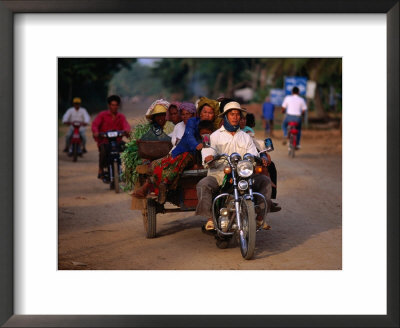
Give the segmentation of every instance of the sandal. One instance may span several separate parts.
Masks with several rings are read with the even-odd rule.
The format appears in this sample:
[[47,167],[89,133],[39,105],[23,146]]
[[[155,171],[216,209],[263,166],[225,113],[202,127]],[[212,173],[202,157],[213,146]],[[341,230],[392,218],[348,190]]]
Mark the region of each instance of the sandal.
[[263,218],[261,216],[257,216],[256,221],[257,225],[257,229],[263,228],[261,229],[265,230],[269,230],[271,229],[271,225],[270,227],[266,222],[263,222]]
[[205,226],[205,229],[209,231],[211,230],[215,230],[214,223],[212,218],[209,218]]
[[150,183],[149,182],[145,182],[140,188],[135,191],[133,191],[132,196],[136,197],[137,198],[146,198],[150,185]]

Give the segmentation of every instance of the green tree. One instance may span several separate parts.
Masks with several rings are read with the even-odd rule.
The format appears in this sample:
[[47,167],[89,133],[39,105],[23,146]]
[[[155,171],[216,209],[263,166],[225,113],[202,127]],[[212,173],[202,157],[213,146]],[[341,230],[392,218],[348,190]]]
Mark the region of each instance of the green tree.
[[58,58],[58,107],[59,117],[71,104],[72,98],[76,96],[81,97],[84,105],[90,112],[95,112],[104,108],[106,101],[108,84],[113,75],[124,67],[129,68],[131,63],[137,59],[119,58]]
[[251,66],[251,59],[241,58],[201,58],[175,59],[170,58],[164,59],[157,63],[153,70],[154,75],[160,77],[163,84],[170,92],[180,93],[186,98],[190,98],[194,96],[199,96],[198,90],[203,90],[210,97],[218,97],[222,92],[225,96],[232,97],[235,89],[243,85],[249,81],[248,71]]
[[[326,110],[325,109],[323,95],[327,93],[331,84],[337,90],[341,92],[342,82],[342,67],[340,58],[276,58],[274,59],[260,59],[264,69],[268,75],[272,76],[273,83],[279,80],[279,84],[281,84],[282,78],[284,76],[291,76],[295,75],[306,76],[317,83],[317,90],[314,101],[316,113],[317,117],[323,118],[327,116]],[[275,85],[277,87],[282,87],[282,85]]]
[[234,90],[244,87],[252,87],[256,92],[256,100],[261,102],[271,87],[283,88],[284,76],[305,76],[317,82],[317,90],[313,104],[317,116],[323,118],[327,116],[327,110],[329,103],[329,91],[333,86],[337,93],[341,93],[342,83],[342,62],[340,58],[165,58],[155,63],[150,76],[144,69],[134,65],[135,72],[123,70],[118,81],[118,86],[115,90],[119,92],[128,92],[131,87],[133,93],[145,95],[163,94],[164,98],[174,94],[179,99],[191,99],[204,95],[215,99],[222,94],[228,97],[233,97]]
[[171,93],[180,93],[186,96],[187,94],[188,77],[189,67],[187,61],[185,64],[185,60],[180,58],[176,59],[170,58],[165,58],[157,63],[153,69],[153,77],[160,78],[165,89]]
[[124,68],[114,75],[109,84],[109,90],[117,94],[131,97],[136,96],[145,96],[145,97],[163,94],[164,93],[164,89],[160,78],[153,76],[152,72],[151,67],[142,65],[138,62],[133,62],[129,68]]

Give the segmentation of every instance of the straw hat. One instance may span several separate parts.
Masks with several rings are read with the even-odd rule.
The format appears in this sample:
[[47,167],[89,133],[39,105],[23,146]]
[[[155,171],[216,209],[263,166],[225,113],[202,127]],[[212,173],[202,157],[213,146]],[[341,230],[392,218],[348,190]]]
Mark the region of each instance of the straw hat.
[[228,111],[233,110],[240,110],[245,116],[247,113],[246,109],[241,107],[239,103],[234,101],[232,101],[228,103],[223,107],[223,111],[220,115],[219,113],[219,117],[223,117]]
[[170,103],[165,100],[161,99],[159,99],[152,103],[148,109],[145,115],[148,120],[151,120],[153,115],[164,113],[166,113],[170,105]]

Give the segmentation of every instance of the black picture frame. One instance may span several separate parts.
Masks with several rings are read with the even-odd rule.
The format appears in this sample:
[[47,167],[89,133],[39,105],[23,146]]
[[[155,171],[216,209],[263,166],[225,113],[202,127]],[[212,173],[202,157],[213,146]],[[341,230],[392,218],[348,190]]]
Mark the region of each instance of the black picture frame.
[[[1,108],[0,131],[0,148],[3,153],[0,157],[0,310],[0,324],[6,327],[146,327],[171,326],[178,327],[219,326],[244,327],[399,327],[399,170],[399,59],[399,0],[307,0],[224,0],[220,1],[148,0],[100,0],[86,1],[62,0],[58,1],[50,0],[27,1],[13,0],[0,0],[0,92]],[[12,154],[14,150],[13,141],[13,94],[13,16],[17,13],[156,13],[162,13],[385,13],[387,18],[387,213],[387,315],[315,315],[286,316],[274,315],[229,316],[219,315],[208,316],[198,315],[148,315],[95,316],[85,315],[14,315],[13,278],[13,216],[14,198],[13,178],[14,174]]]

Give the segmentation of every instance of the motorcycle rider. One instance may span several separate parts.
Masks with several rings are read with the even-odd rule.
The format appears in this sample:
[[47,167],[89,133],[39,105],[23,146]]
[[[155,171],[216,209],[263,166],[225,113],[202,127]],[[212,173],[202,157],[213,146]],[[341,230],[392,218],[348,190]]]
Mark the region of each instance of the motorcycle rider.
[[99,138],[99,133],[103,133],[112,130],[125,131],[128,136],[131,128],[124,115],[118,112],[120,106],[121,100],[119,96],[115,95],[112,95],[107,98],[108,109],[101,112],[96,116],[92,123],[92,130],[93,136],[97,143],[99,152],[99,161],[98,178],[103,180],[103,182],[108,183],[109,177],[105,177],[104,172],[104,168],[107,167],[107,152],[108,142],[107,138]]
[[286,96],[282,104],[282,113],[286,113],[284,120],[282,124],[282,128],[284,133],[284,137],[283,144],[285,145],[287,140],[286,140],[288,132],[287,129],[289,122],[294,122],[298,123],[298,128],[297,126],[298,131],[296,145],[296,150],[300,149],[301,127],[302,117],[307,109],[307,105],[303,98],[299,96],[299,88],[295,86],[292,90],[292,95]]
[[90,117],[86,109],[81,106],[81,98],[75,97],[73,100],[73,106],[68,109],[63,116],[62,123],[69,125],[69,129],[66,135],[64,152],[69,152],[70,139],[73,133],[74,129],[73,125],[71,124],[75,121],[79,122],[82,124],[79,129],[82,140],[83,149],[83,153],[87,153],[86,146],[86,137],[85,130],[86,132],[86,127],[90,122]]
[[[220,110],[222,112],[219,117],[223,117],[223,123],[221,127],[210,135],[211,148],[203,148],[202,153],[203,161],[207,167],[207,163],[213,160],[215,155],[224,153],[229,154],[236,152],[243,156],[246,152],[259,157],[255,144],[250,135],[240,130],[239,126],[241,117],[246,114],[246,110],[240,106],[240,104],[234,101],[230,101],[223,106]],[[196,215],[202,216],[208,218],[205,228],[207,230],[213,230],[214,226],[212,218],[212,201],[213,193],[216,193],[222,184],[224,176],[223,168],[227,165],[222,161],[217,161],[210,164],[207,176],[198,182],[196,187],[198,200],[198,204],[196,210]],[[271,201],[271,197],[272,187],[270,178],[264,175],[256,174],[254,178],[253,190],[262,194],[267,201],[268,206],[267,211],[277,211],[281,209],[276,207]],[[265,153],[261,155],[264,167],[269,165],[270,159]],[[257,215],[257,226],[261,226],[263,219],[261,215]],[[271,228],[266,224],[262,228],[267,229]],[[259,205],[262,207],[263,203]]]

